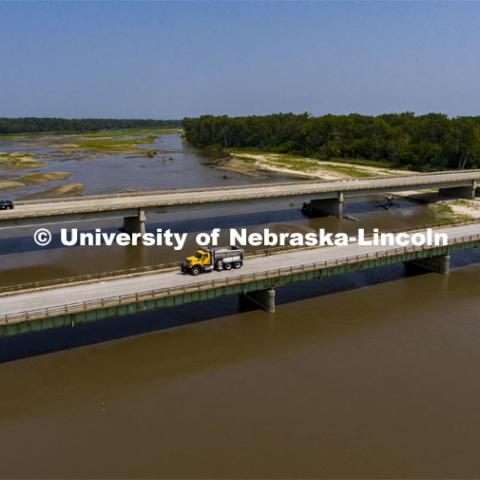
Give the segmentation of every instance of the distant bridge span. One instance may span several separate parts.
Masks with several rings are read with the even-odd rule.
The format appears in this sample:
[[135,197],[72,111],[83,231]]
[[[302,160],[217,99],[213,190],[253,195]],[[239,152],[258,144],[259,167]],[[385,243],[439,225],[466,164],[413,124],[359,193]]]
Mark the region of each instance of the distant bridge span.
[[235,202],[261,199],[304,196],[320,201],[324,200],[324,211],[342,217],[344,198],[369,194],[415,190],[439,189],[442,194],[467,198],[474,198],[477,185],[480,180],[480,170],[469,171],[443,172],[387,177],[380,177],[334,181],[299,181],[295,182],[195,189],[177,189],[137,193],[88,196],[66,199],[52,199],[36,201],[19,201],[14,210],[0,212],[0,229],[41,224],[90,219],[111,218],[124,218],[124,229],[129,232],[144,231],[147,211],[160,208],[193,205]]

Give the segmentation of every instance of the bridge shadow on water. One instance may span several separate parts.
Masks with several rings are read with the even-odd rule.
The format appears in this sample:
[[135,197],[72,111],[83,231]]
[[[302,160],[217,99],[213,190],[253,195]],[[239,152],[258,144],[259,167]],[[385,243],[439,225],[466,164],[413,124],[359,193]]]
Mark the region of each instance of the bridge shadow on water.
[[[163,309],[151,312],[111,318],[95,322],[80,324],[74,327],[67,327],[24,334],[14,337],[0,338],[0,363],[52,352],[75,348],[87,345],[189,325],[204,321],[259,310],[236,295]],[[347,273],[322,279],[304,282],[278,288],[276,298],[277,305],[290,303],[394,281],[424,274],[406,269],[403,264],[399,264],[358,272]],[[461,252],[452,255],[452,268],[475,264],[480,264],[480,249]],[[259,315],[272,315],[259,311]]]

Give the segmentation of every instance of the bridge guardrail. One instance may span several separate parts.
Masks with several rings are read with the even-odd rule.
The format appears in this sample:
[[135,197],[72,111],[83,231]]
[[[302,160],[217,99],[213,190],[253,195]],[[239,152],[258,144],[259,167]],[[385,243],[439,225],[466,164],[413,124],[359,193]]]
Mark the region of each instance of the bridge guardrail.
[[[196,284],[177,287],[168,287],[131,294],[106,297],[96,300],[66,304],[60,307],[50,307],[11,314],[7,314],[0,317],[1,322],[6,325],[26,321],[49,318],[74,313],[84,312],[98,309],[132,304],[143,301],[178,295],[193,293],[214,288],[226,287],[256,281],[287,276],[297,273],[326,269],[328,268],[370,260],[395,256],[410,252],[431,250],[439,247],[434,246],[424,246],[420,247],[409,246],[405,247],[358,255],[317,262],[313,262],[301,265],[241,275],[233,278],[226,276],[222,279],[200,282]],[[480,240],[480,234],[456,237],[449,245],[461,244]]]

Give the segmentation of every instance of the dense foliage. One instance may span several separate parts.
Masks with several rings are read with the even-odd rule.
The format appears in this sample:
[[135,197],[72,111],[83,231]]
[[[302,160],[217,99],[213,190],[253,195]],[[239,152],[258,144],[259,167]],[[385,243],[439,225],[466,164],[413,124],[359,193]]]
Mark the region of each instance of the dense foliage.
[[183,123],[186,139],[195,146],[221,146],[227,148],[252,148],[280,152],[288,152],[325,159],[353,159],[385,161],[394,166],[419,170],[435,170],[480,167],[480,117],[464,117],[450,118],[446,115],[433,113],[419,116],[409,112],[398,114],[387,114],[376,116],[366,116],[357,114],[343,115],[327,115],[316,117],[306,114],[277,114],[265,116],[233,117],[208,115],[197,118],[184,118]]
[[123,119],[78,119],[46,118],[26,117],[24,118],[0,118],[0,134],[25,133],[36,133],[49,132],[64,133],[93,132],[101,130],[135,128],[177,128],[181,127],[181,121],[177,120]]

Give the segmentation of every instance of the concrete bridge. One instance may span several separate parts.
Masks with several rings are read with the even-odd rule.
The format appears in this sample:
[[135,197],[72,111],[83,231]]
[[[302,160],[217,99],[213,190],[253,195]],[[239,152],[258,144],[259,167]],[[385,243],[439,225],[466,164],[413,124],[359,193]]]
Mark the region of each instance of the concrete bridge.
[[433,229],[436,233],[448,233],[449,245],[440,247],[419,247],[411,245],[404,248],[351,245],[296,250],[248,259],[242,270],[214,272],[197,277],[182,274],[176,270],[137,275],[130,278],[109,278],[67,286],[52,286],[48,288],[2,294],[0,298],[0,336],[16,335],[21,333],[63,326],[73,326],[78,323],[141,312],[239,293],[269,312],[275,311],[275,288],[289,284],[347,272],[373,268],[401,262],[424,269],[448,274],[450,253],[480,246],[480,222]]
[[0,228],[7,228],[42,225],[60,222],[108,218],[123,218],[123,229],[129,233],[145,231],[146,216],[149,211],[161,208],[191,205],[223,203],[283,197],[307,197],[315,202],[315,207],[327,213],[342,217],[345,198],[363,195],[414,190],[438,189],[440,194],[465,198],[474,198],[477,185],[480,180],[480,170],[446,172],[336,181],[310,181],[199,189],[168,190],[130,194],[117,194],[81,197],[69,199],[55,199],[19,202],[14,210],[0,212]]

